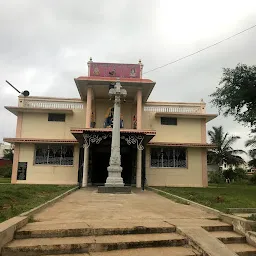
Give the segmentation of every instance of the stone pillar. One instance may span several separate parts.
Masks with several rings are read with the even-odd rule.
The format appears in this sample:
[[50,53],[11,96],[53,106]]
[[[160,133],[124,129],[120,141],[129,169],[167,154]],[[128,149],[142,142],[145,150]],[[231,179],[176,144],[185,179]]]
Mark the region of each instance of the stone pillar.
[[137,94],[137,128],[138,130],[142,129],[142,90],[140,89],[138,89]]
[[83,172],[82,187],[87,187],[88,179],[88,172],[89,156],[89,147],[88,149],[84,143],[84,159],[83,168]]
[[111,153],[109,164],[110,164],[107,169],[108,171],[108,176],[105,185],[107,187],[124,187],[123,178],[121,177],[122,169],[121,165],[120,144],[120,106],[121,96],[125,97],[127,93],[125,89],[123,89],[121,85],[119,80],[118,80],[114,88],[110,88],[109,95],[115,97],[114,104],[113,130],[112,131]]
[[92,89],[93,88],[89,87],[87,89],[87,95],[86,110],[86,128],[90,128],[91,121],[92,105]]
[[136,186],[137,188],[141,188],[141,180],[142,164],[142,151],[138,149],[137,150],[137,159],[136,174]]

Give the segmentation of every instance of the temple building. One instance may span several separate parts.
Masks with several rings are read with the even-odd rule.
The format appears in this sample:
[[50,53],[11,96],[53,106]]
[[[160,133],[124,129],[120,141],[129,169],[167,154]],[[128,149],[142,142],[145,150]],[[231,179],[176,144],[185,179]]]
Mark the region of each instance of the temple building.
[[156,102],[147,101],[156,83],[151,80],[142,77],[143,66],[140,60],[138,64],[96,63],[90,59],[88,63],[88,75],[73,79],[81,98],[58,98],[54,97],[18,96],[18,106],[6,106],[5,108],[17,117],[16,138],[4,138],[4,141],[14,144],[14,156],[12,174],[12,183],[33,184],[79,184],[84,187],[104,184],[108,176],[107,168],[109,164],[113,121],[113,101],[109,100],[109,90],[114,87],[116,82],[120,81],[121,85],[127,92],[127,96],[121,103],[120,126],[120,138],[122,175],[125,185],[131,185],[139,188],[145,184],[149,186],[193,186],[204,187],[208,185],[207,174],[207,149],[214,146],[206,143],[206,123],[216,117],[216,114],[206,114],[206,105],[203,101],[196,103]]

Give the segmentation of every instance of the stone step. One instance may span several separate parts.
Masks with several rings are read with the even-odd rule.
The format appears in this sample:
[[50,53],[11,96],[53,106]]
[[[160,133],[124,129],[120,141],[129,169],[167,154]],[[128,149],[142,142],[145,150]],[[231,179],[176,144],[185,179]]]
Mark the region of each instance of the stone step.
[[202,229],[203,227],[206,231],[210,232],[219,231],[233,231],[233,226],[225,223],[221,223],[220,221],[220,224],[213,226],[202,226]]
[[250,245],[243,243],[245,244],[227,244],[227,247],[231,250],[236,253],[240,256],[256,256],[256,248]]
[[59,254],[64,254],[90,252],[99,252],[115,250],[128,249],[151,247],[181,246],[187,244],[187,240],[183,237],[175,233],[167,233],[163,234],[148,234],[126,235],[91,236],[77,237],[48,238],[35,238],[15,240],[11,242],[6,246],[2,250],[2,256],[32,256],[36,255]]
[[211,232],[211,236],[212,235],[217,238],[225,244],[240,243],[245,243],[246,241],[246,240],[245,236],[239,234],[232,231],[213,231],[215,232]]
[[175,226],[165,223],[143,223],[139,226],[131,225],[129,226],[120,224],[119,227],[115,227],[112,225],[104,227],[90,226],[85,223],[61,223],[50,225],[37,224],[31,223],[22,228],[15,233],[15,239],[38,238],[70,237],[89,236],[115,235],[139,234],[170,233],[177,231],[176,230]]
[[[90,253],[90,255],[91,256],[118,256],[122,255],[123,256],[172,256],[198,256],[201,254],[189,247],[188,248],[182,247],[162,247],[160,248],[143,248],[133,249],[113,251],[103,252],[94,252]],[[85,253],[80,253],[82,254],[62,254],[58,256],[89,256],[89,254]],[[46,255],[49,256],[55,256],[53,255]]]

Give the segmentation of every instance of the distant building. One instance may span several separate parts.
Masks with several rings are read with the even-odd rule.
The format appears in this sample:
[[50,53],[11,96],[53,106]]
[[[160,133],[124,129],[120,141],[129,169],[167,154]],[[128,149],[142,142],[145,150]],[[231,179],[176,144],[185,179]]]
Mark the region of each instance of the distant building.
[[222,166],[219,167],[223,170],[226,170],[232,168],[233,170],[237,168],[240,168],[246,170],[250,169],[250,168],[247,163],[241,164],[237,165],[239,166],[232,165],[225,163],[223,163]]
[[256,168],[249,168],[247,171],[247,175],[250,176],[254,174],[255,172],[256,174]]
[[250,167],[247,163],[241,164],[237,166],[231,165],[229,165],[225,163],[223,163],[223,166],[222,164],[221,168],[223,171],[231,168],[234,170],[237,168],[240,168],[246,171],[248,175],[252,175],[256,172],[256,168],[254,168]]
[[3,159],[4,157],[4,150],[7,149],[11,149],[12,148],[11,144],[7,143],[0,143],[0,159]]
[[[145,182],[151,186],[193,186],[204,187],[208,186],[207,173],[207,149],[214,146],[206,143],[206,123],[216,117],[216,114],[206,114],[206,104],[202,101],[197,103],[157,102],[147,101],[156,83],[151,80],[142,78],[143,63],[133,64],[97,63],[88,61],[88,76],[80,76],[74,80],[80,96],[78,99],[67,98],[19,96],[18,101],[18,106],[6,106],[5,108],[17,116],[16,138],[4,138],[5,142],[15,143],[12,177],[12,183],[49,184],[78,184],[84,176],[85,186],[104,184],[106,180],[111,147],[111,137],[113,114],[113,102],[109,100],[108,92],[118,79],[127,92],[126,102],[121,104],[120,126],[121,130],[121,155],[122,175],[125,184],[140,186]],[[175,87],[180,85],[172,84],[168,93],[175,95]]]
[[12,147],[12,145],[8,143],[0,143],[0,167],[3,166],[10,165],[12,164],[11,160],[5,159],[4,158],[4,150],[7,149],[11,149]]

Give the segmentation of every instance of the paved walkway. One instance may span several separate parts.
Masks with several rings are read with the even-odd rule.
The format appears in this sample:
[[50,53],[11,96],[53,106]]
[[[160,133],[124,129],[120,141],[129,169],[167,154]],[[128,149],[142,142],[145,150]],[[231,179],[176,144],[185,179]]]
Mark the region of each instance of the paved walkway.
[[[153,227],[176,227],[177,232],[185,236],[200,248],[208,255],[215,256],[232,256],[237,255],[211,233],[201,227],[220,228],[218,227],[230,228],[230,225],[218,221],[215,216],[193,206],[176,203],[153,192],[147,191],[134,190],[132,194],[98,194],[96,188],[88,188],[79,190],[62,199],[53,205],[34,215],[35,222],[27,224],[22,230],[28,233],[31,231],[37,233],[44,232],[48,235],[51,231],[62,230],[73,230],[79,228],[93,228],[94,230],[131,228],[141,226],[150,228]],[[25,241],[21,239],[16,241],[16,243],[22,243]],[[230,231],[224,235],[230,237]],[[153,234],[149,234],[144,236],[149,238]],[[48,239],[52,243],[56,240]],[[232,232],[231,236],[232,240],[234,235]],[[32,242],[38,241],[33,238]],[[250,247],[249,250],[255,250]]]
[[136,190],[131,194],[98,194],[96,188],[88,188],[79,190],[66,197],[52,206],[47,208],[34,216],[34,219],[39,222],[52,222],[59,223],[82,222],[86,222],[88,223],[97,221],[106,222],[118,222],[122,221],[127,222],[135,222],[154,220],[172,220],[173,224],[183,223],[194,225],[205,220],[217,217],[192,206],[176,203],[153,192]]

